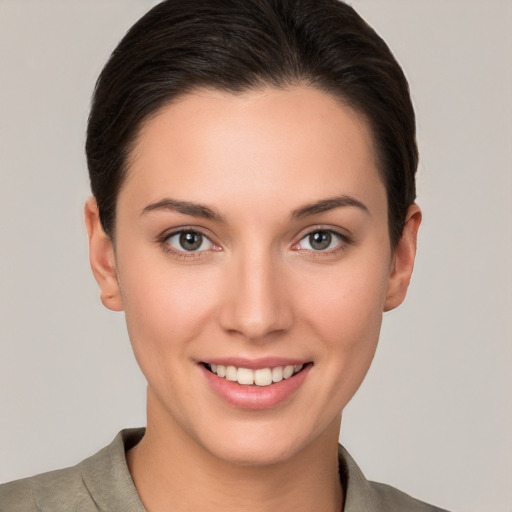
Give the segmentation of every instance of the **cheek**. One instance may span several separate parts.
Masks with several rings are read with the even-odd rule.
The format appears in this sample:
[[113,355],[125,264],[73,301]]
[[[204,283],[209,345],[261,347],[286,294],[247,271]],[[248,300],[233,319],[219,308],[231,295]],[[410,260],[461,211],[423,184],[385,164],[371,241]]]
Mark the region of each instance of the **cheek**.
[[348,265],[341,269],[336,269],[310,280],[297,291],[297,295],[304,298],[306,310],[312,312],[308,316],[320,329],[324,328],[328,331],[338,331],[347,335],[352,331],[371,331],[371,325],[376,322],[380,324],[386,295],[388,277],[384,268],[380,268],[376,265]]
[[349,388],[357,388],[365,375],[373,358],[378,340],[386,295],[388,276],[387,266],[376,261],[366,262],[362,258],[333,268],[331,272],[323,274],[307,281],[316,285],[303,286],[296,291],[301,301],[301,311],[309,330],[322,340],[322,348],[325,358],[337,363],[329,367],[334,372],[339,372],[330,376],[333,380],[340,379],[351,382]]
[[186,356],[193,347],[193,340],[198,338],[200,333],[207,329],[216,306],[215,280],[218,278],[216,270],[197,267],[179,268],[166,262],[165,255],[155,258],[132,258],[124,264],[120,264],[120,284],[129,335],[137,359],[143,370],[150,364],[157,367],[177,358],[173,356]]

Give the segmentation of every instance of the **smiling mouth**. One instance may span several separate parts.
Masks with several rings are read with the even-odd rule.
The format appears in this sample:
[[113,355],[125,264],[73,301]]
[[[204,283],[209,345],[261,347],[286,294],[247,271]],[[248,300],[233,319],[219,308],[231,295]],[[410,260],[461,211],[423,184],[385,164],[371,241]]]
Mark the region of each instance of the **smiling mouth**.
[[292,377],[304,369],[307,364],[291,365],[262,368],[256,370],[228,365],[212,364],[204,363],[204,366],[211,372],[221,378],[246,386],[269,386]]

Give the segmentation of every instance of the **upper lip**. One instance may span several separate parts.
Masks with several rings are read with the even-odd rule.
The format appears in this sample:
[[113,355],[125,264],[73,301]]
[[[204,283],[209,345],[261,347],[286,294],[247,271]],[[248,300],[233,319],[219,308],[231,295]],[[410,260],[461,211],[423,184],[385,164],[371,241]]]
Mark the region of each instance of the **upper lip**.
[[233,366],[239,368],[245,368],[255,370],[265,368],[271,368],[292,365],[304,365],[311,361],[297,358],[272,357],[256,358],[252,359],[239,357],[215,357],[200,361],[205,364],[211,364],[227,366]]

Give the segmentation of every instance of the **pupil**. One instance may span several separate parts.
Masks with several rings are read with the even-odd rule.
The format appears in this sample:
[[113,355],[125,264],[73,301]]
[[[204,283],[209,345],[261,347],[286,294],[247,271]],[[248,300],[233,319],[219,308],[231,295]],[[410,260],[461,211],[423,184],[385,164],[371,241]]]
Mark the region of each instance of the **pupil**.
[[180,235],[180,244],[182,248],[188,251],[192,251],[197,249],[201,246],[202,242],[202,235],[199,233],[189,232],[185,232]]
[[326,249],[330,245],[332,237],[330,232],[325,231],[318,231],[311,234],[309,238],[310,244],[313,249],[317,250],[321,250]]

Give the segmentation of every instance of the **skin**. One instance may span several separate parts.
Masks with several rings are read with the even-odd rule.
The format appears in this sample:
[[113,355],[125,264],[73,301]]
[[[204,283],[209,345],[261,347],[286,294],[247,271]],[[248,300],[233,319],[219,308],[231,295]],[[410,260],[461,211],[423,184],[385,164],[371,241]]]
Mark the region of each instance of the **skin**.
[[[85,215],[89,235],[91,263],[105,306],[115,311],[124,310],[133,351],[148,382],[147,434],[126,456],[131,473],[146,510],[276,510],[276,506],[297,510],[340,510],[343,500],[337,465],[337,446],[342,411],[361,383],[375,354],[383,312],[397,307],[405,297],[412,272],[421,213],[416,205],[410,206],[402,239],[393,251],[389,241],[386,192],[377,170],[371,135],[363,117],[327,94],[305,86],[285,90],[269,88],[237,95],[208,90],[196,91],[170,104],[143,126],[130,159],[127,176],[117,200],[115,244],[102,231],[94,198],[86,202]],[[255,359],[266,357],[291,358],[310,363],[308,373],[299,388],[285,401],[267,409],[249,410],[231,405],[217,395],[206,382],[201,361],[233,356]],[[204,234],[201,251],[183,251],[178,236],[168,237],[183,228]],[[207,219],[202,211],[180,212],[160,204],[168,199],[205,205],[216,215]],[[320,230],[337,232],[327,250],[315,250],[308,235]],[[326,207],[325,200],[348,196],[357,206]],[[326,211],[311,211],[303,207],[320,202]]]

